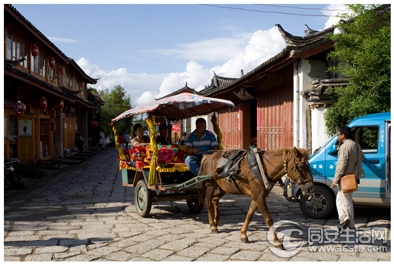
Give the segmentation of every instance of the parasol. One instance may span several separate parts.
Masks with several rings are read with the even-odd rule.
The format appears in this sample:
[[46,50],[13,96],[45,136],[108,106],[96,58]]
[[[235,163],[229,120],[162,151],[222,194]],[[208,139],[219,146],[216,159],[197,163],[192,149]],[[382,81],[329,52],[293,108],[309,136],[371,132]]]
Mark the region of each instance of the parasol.
[[234,108],[234,104],[230,101],[222,99],[201,96],[196,94],[186,93],[182,93],[180,94],[163,98],[147,104],[130,109],[124,112],[111,120],[110,124],[112,125],[117,122],[128,117],[145,113],[157,116],[164,116],[168,119],[173,120],[178,120],[200,115],[206,115],[226,107]]

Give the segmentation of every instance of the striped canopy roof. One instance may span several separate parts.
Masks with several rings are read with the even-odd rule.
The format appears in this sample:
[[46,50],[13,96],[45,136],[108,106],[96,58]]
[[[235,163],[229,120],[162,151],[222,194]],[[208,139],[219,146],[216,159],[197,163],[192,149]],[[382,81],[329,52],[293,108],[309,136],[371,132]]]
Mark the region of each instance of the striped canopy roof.
[[178,120],[200,115],[206,115],[224,108],[234,108],[234,104],[230,101],[222,99],[201,96],[196,94],[186,93],[183,93],[172,96],[163,98],[159,100],[151,102],[145,105],[139,106],[128,110],[111,120],[111,125],[125,118],[141,114],[150,114],[156,116],[163,116],[170,120]]

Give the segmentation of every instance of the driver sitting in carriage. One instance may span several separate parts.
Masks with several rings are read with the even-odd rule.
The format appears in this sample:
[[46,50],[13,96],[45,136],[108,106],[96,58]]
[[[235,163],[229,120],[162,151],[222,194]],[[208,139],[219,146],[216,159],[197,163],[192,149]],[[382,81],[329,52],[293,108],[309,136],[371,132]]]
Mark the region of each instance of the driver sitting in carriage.
[[[219,149],[218,143],[214,134],[210,131],[206,129],[206,120],[203,118],[198,118],[196,121],[196,128],[189,136],[186,142],[186,151],[188,155],[185,160],[185,163],[189,169],[193,174],[193,175],[197,176],[200,168],[200,165],[203,155],[209,153],[208,150],[215,150]],[[212,120],[213,123],[217,120]],[[214,117],[211,118],[214,119]]]

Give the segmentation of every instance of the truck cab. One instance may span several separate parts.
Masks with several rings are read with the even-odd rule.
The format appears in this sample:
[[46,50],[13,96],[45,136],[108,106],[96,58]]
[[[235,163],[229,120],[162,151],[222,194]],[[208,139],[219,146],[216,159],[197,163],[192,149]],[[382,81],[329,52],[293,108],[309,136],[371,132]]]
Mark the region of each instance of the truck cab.
[[[352,139],[360,145],[365,157],[362,163],[365,175],[365,178],[361,178],[358,187],[358,191],[353,192],[353,203],[356,205],[365,205],[390,207],[391,177],[391,115],[389,111],[385,113],[369,114],[352,120],[348,125],[352,131]],[[299,201],[301,209],[308,217],[315,218],[325,218],[329,216],[335,208],[335,199],[337,188],[332,189],[331,186],[335,173],[338,157],[337,150],[339,146],[336,135],[310,157],[310,167],[314,182],[314,192],[309,196],[304,196],[296,190],[296,195],[300,197]]]

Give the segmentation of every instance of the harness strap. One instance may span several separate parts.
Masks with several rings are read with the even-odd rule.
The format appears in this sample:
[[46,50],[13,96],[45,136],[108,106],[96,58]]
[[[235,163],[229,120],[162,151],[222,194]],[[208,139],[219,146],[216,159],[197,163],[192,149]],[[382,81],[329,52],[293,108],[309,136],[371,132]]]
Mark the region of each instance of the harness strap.
[[[248,159],[250,166],[251,171],[253,172],[258,179],[262,179],[263,182],[266,189],[270,191],[273,188],[274,184],[270,182],[266,174],[262,163],[258,153],[257,148],[253,148],[252,150],[254,154],[254,158],[252,154],[252,153],[248,152]],[[257,165],[253,162],[250,161],[253,160],[257,162],[258,167],[255,166]]]

